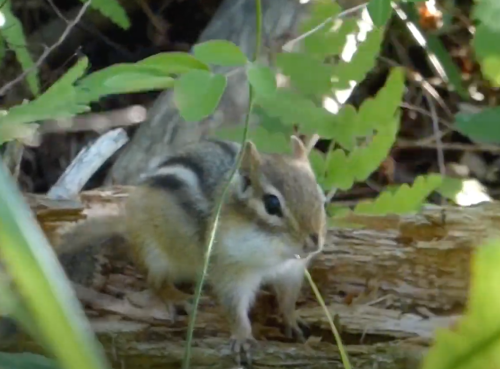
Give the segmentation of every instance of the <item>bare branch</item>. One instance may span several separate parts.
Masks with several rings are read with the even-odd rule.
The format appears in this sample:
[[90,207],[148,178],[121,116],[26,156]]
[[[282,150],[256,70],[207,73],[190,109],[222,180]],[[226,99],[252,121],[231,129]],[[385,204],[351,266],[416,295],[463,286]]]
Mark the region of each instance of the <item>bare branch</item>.
[[61,44],[67,37],[71,31],[81,19],[87,9],[90,5],[92,0],[88,0],[82,7],[77,15],[73,21],[69,22],[67,27],[57,41],[50,47],[46,48],[35,64],[31,67],[27,69],[22,73],[18,77],[4,85],[0,90],[0,96],[6,95],[7,91],[20,82],[30,73],[34,70],[40,67],[49,54]]
[[93,174],[101,167],[103,163],[128,141],[128,137],[126,133],[122,128],[119,128],[108,132],[99,138],[90,146],[85,148],[81,151],[52,188],[48,191],[48,197],[52,199],[62,198],[69,199],[77,196],[81,190]]

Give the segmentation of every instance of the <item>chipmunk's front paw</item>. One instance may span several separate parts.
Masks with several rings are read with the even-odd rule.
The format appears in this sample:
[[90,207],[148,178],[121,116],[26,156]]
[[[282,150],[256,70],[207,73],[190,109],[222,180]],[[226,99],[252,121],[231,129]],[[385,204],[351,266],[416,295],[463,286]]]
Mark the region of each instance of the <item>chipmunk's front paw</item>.
[[243,352],[246,358],[245,363],[246,361],[247,366],[251,367],[252,363],[252,354],[254,350],[258,347],[258,343],[253,336],[242,337],[238,337],[234,335],[230,338],[230,346],[231,350],[235,356],[235,359],[238,366],[242,366],[242,362],[241,358]]
[[310,331],[308,324],[302,319],[298,317],[285,323],[285,336],[291,339],[295,339],[303,343],[306,342],[305,335],[309,335]]

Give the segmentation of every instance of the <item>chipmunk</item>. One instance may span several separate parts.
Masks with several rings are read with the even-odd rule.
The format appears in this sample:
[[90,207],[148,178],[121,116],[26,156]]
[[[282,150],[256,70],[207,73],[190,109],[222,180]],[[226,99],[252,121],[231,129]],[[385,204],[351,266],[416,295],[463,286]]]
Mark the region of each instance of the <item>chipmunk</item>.
[[145,272],[149,284],[171,311],[191,297],[174,286],[178,282],[194,282],[200,278],[217,202],[240,151],[244,150],[240,167],[230,183],[225,201],[222,207],[206,280],[228,315],[231,326],[230,346],[240,366],[242,353],[246,354],[247,362],[251,363],[251,353],[256,344],[248,313],[261,284],[271,284],[276,292],[287,335],[303,340],[301,321],[295,314],[295,307],[301,288],[306,268],[314,256],[322,251],[326,232],[325,197],[309,164],[307,149],[299,138],[291,136],[292,155],[259,153],[254,144],[248,140],[243,147],[233,142],[210,139],[187,145],[169,156],[148,174],[126,200],[123,214],[111,220],[93,218],[90,223],[82,223],[66,241],[77,240],[78,248],[89,241],[94,244],[101,238],[117,235],[124,238],[138,267]]

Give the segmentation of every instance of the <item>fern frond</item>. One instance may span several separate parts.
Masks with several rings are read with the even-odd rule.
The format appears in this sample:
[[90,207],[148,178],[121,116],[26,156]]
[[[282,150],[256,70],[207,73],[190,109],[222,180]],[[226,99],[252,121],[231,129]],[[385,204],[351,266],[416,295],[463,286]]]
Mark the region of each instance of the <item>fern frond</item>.
[[388,155],[392,146],[395,141],[399,126],[399,116],[390,120],[386,128],[379,130],[377,134],[373,137],[370,143],[365,146],[360,146],[356,148],[348,154],[342,149],[337,149],[327,154],[325,166],[326,168],[326,173],[322,182],[326,188],[337,188],[343,190],[351,188],[354,183],[364,181],[379,167],[382,162]]
[[0,9],[0,13],[2,13],[5,18],[5,23],[1,29],[1,34],[9,48],[15,52],[17,60],[19,63],[23,71],[29,70],[30,68],[34,68],[27,75],[26,80],[31,91],[36,97],[40,92],[40,86],[37,69],[32,67],[34,66],[34,62],[29,51],[28,51],[26,39],[22,25],[18,18],[12,13],[11,4],[11,0],[4,0],[1,5],[3,5]]
[[[98,11],[119,26],[124,29],[128,29],[130,26],[130,20],[125,10],[120,3],[116,0],[92,0],[91,4],[90,6]],[[80,0],[81,2],[85,3],[89,0]]]
[[363,201],[357,204],[353,213],[360,214],[378,215],[393,214],[404,214],[418,211],[428,196],[440,187],[443,181],[442,175],[432,174],[431,175],[421,176],[417,177],[411,187],[405,183],[395,190],[382,192],[374,201]]
[[0,116],[0,144],[13,139],[20,139],[32,133],[34,126],[27,124],[38,121],[70,117],[77,114],[89,111],[90,107],[78,98],[77,91],[74,86],[74,82],[84,74],[88,66],[88,62],[87,58],[82,58],[71,68],[44,93],[37,98],[25,104],[17,105],[8,110],[7,114]]
[[357,49],[350,61],[340,61],[334,68],[333,74],[336,76],[337,80],[333,82],[333,88],[338,89],[343,89],[350,88],[350,82],[353,81],[359,82],[363,80],[368,73],[375,67],[377,57],[380,51],[381,46],[384,34],[384,29],[378,28],[371,31],[367,34],[366,39],[358,44]]

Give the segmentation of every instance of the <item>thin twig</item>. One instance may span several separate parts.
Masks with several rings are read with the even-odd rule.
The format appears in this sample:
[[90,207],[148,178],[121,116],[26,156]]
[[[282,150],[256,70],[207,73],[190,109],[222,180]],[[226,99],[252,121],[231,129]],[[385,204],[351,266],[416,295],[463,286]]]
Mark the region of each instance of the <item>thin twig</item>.
[[418,84],[427,92],[433,97],[434,97],[440,106],[444,111],[450,118],[454,118],[453,114],[439,94],[433,86],[418,72],[392,60],[383,56],[379,56],[378,59],[386,63],[391,66],[401,67],[405,70],[408,77],[410,79]]
[[[469,152],[486,152],[490,153],[499,154],[500,152],[500,146],[488,145],[476,145],[457,143],[443,143],[442,141],[440,147],[444,150],[449,150]],[[433,149],[437,149],[438,145],[434,142],[428,142],[412,141],[399,139],[395,144],[397,148],[401,149],[422,148]]]
[[321,23],[317,26],[293,39],[284,44],[282,48],[285,51],[289,51],[293,48],[294,44],[306,38],[324,27],[329,23],[334,21],[334,20],[343,18],[362,9],[366,7],[368,3],[364,3],[351,8],[346,10],[334,16],[330,17],[326,19]]
[[82,7],[77,15],[74,20],[68,23],[68,26],[57,41],[50,47],[46,48],[34,65],[27,69],[21,74],[18,77],[4,85],[0,90],[0,96],[4,95],[14,86],[20,82],[30,73],[34,70],[40,67],[41,65],[51,52],[59,46],[67,37],[71,31],[80,20],[83,16],[85,12],[90,5],[92,0],[88,0]]
[[60,18],[67,23],[69,23],[68,19],[64,16],[57,6],[53,3],[53,0],[46,0],[54,11],[59,18]]

